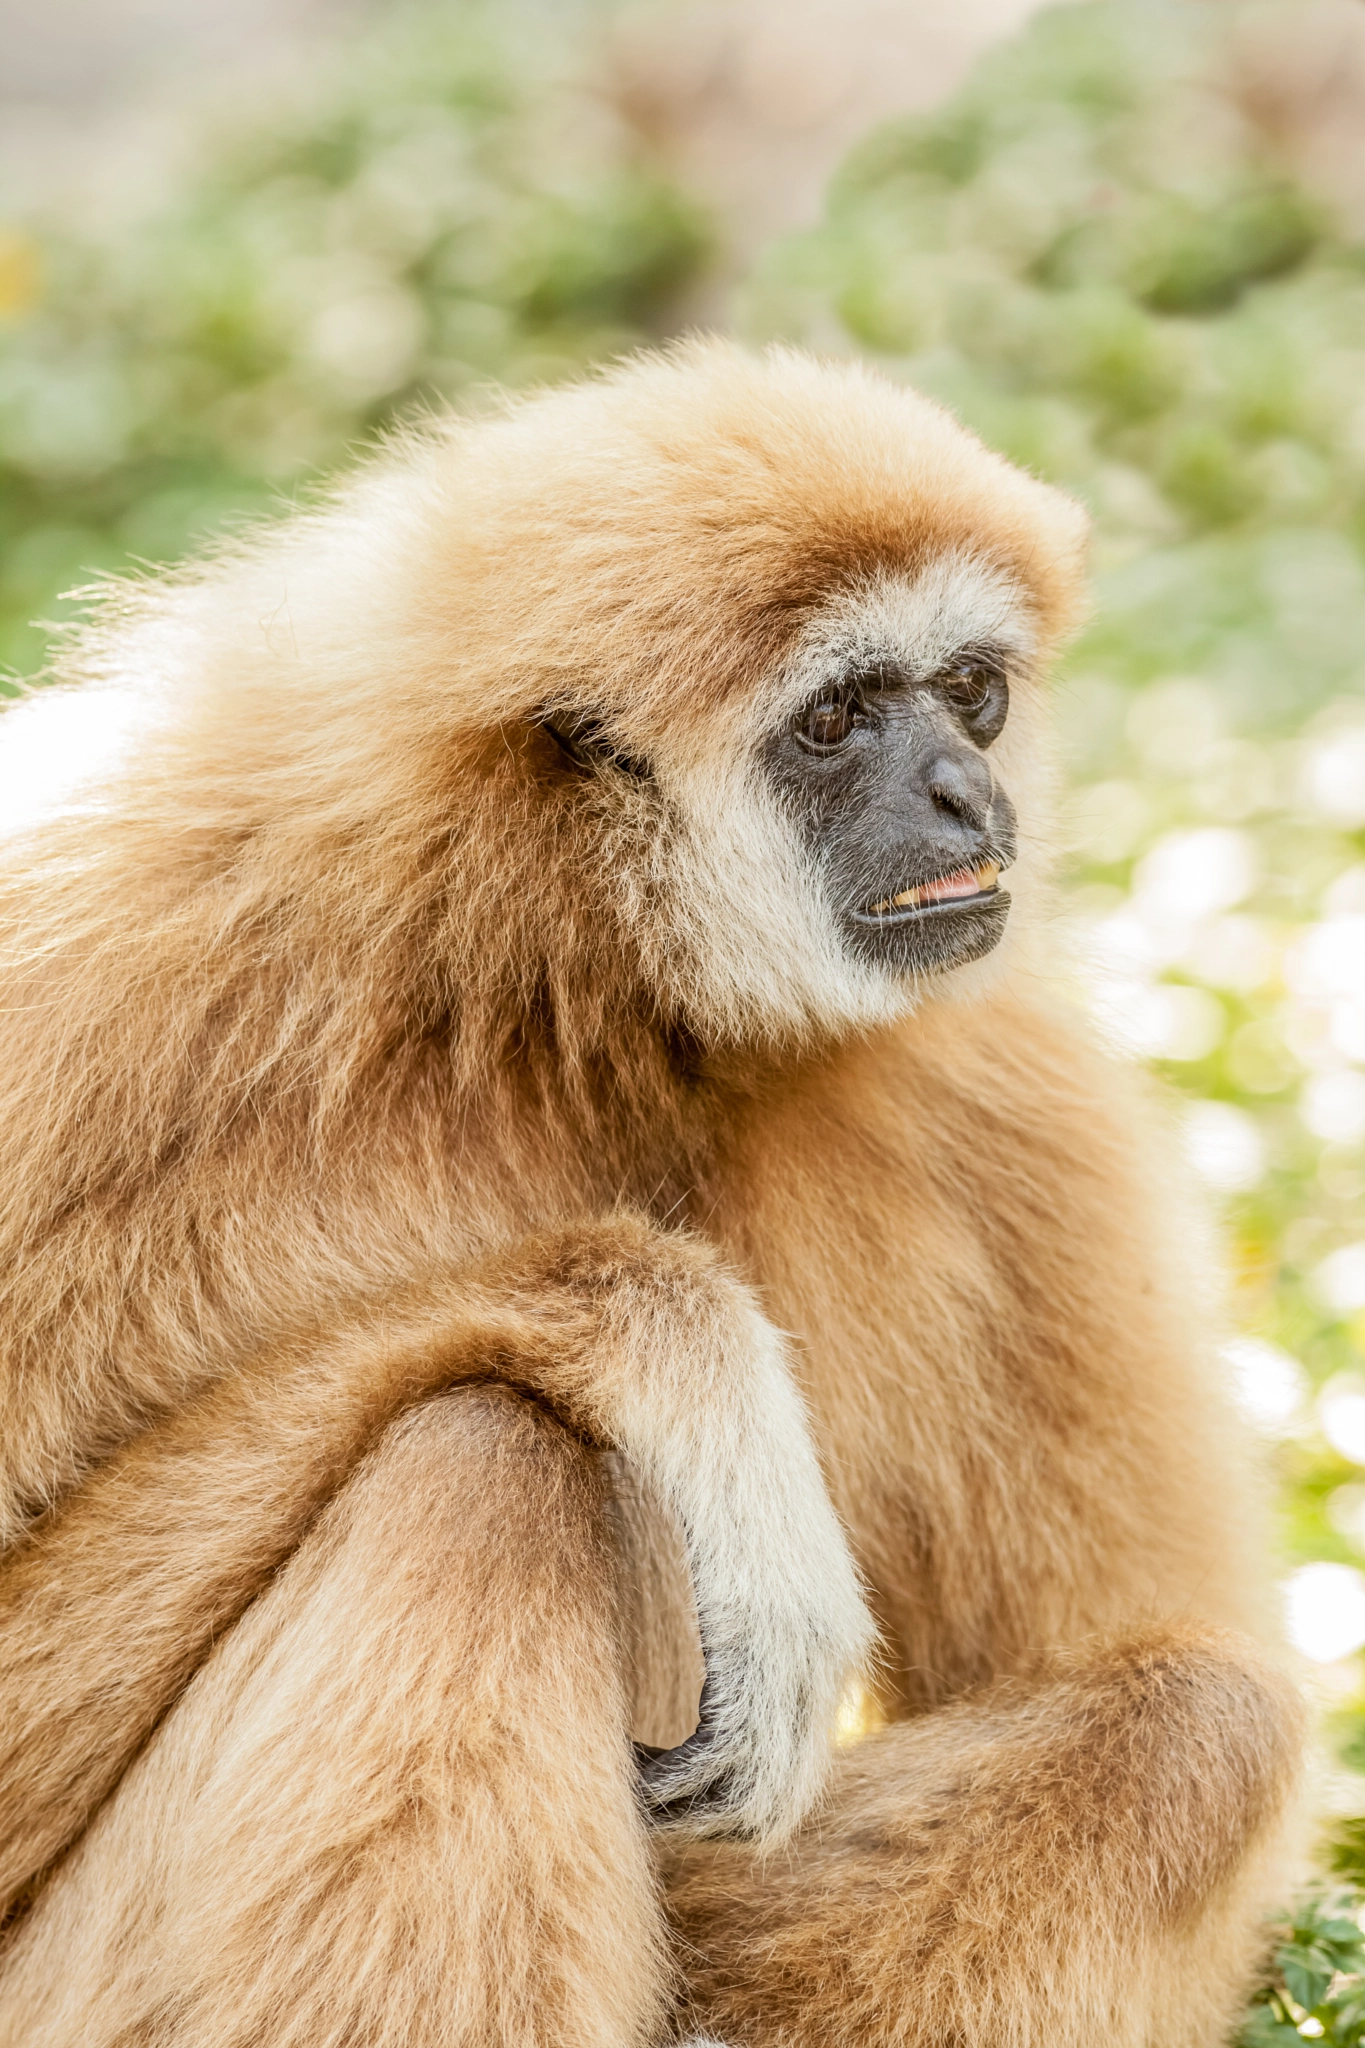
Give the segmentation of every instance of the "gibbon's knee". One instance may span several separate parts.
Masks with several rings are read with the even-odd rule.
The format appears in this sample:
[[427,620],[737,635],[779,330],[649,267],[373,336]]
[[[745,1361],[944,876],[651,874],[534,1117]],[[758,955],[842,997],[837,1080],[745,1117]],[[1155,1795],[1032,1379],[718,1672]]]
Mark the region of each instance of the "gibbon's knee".
[[[1099,2037],[1143,2048],[1182,2048],[1223,2039],[1254,1960],[1256,1906],[1272,1904],[1298,1766],[1302,1708],[1286,1680],[1240,1637],[1193,1629],[1154,1631],[1065,1659],[1038,1685],[1009,1682],[868,1739],[842,1759],[828,1808],[783,1861],[763,1864],[730,1847],[682,1853],[670,1870],[670,1906],[689,1976],[692,2022],[750,2047],[854,2048],[937,2048],[943,2041],[993,2048],[1000,2038],[1052,2048]],[[1167,2033],[1161,2000],[1175,2013]]]
[[654,1882],[631,1765],[615,1633],[615,1579],[595,1459],[550,1415],[507,1391],[488,1386],[438,1396],[393,1424],[267,1591],[223,1639],[113,1797],[41,1894],[0,1966],[0,2048],[98,2048],[135,2039],[168,2048],[316,2048],[361,2038],[373,2047],[632,2048],[652,2038],[661,2006],[662,1949]]

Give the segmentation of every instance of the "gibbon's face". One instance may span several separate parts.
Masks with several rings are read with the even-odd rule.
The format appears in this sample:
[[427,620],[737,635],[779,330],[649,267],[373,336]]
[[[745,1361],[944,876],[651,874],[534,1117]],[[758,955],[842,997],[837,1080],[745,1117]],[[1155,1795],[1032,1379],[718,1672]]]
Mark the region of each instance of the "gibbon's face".
[[546,717],[563,764],[592,779],[596,800],[630,809],[653,847],[655,887],[640,893],[654,909],[641,928],[655,986],[672,987],[686,1016],[722,1039],[874,1024],[900,1012],[933,980],[990,955],[1006,931],[1020,838],[1006,771],[1032,796],[1034,634],[1025,594],[1007,574],[956,550],[913,572],[881,572],[817,605],[777,673],[761,679],[740,710],[688,728],[689,746],[649,741],[591,710]]
[[983,958],[1003,937],[1012,899],[1002,881],[1018,854],[1016,813],[990,754],[1010,718],[1010,680],[1027,656],[1027,637],[1005,586],[968,562],[941,562],[913,582],[888,585],[847,606],[842,626],[807,648],[785,694],[781,724],[766,738],[761,759],[816,866],[843,948],[863,966],[896,977],[934,975]]

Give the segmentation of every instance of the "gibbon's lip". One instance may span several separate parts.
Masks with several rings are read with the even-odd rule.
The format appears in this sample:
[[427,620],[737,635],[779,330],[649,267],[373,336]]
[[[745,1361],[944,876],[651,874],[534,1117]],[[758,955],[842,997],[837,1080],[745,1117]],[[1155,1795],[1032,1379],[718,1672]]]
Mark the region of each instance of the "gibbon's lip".
[[1001,870],[999,861],[989,859],[971,867],[962,867],[934,879],[908,887],[853,914],[859,922],[874,925],[898,924],[928,914],[971,907],[999,896],[998,883]]

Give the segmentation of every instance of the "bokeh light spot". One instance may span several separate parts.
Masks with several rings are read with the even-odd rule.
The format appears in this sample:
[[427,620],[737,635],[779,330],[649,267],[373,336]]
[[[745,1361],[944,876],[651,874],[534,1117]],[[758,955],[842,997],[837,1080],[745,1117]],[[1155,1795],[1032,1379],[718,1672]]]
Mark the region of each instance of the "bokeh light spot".
[[1365,1577],[1354,1567],[1340,1563],[1320,1561],[1302,1566],[1287,1579],[1284,1588],[1287,1632],[1294,1647],[1311,1660],[1323,1664],[1332,1663],[1365,1645]]
[[1205,1183],[1223,1192],[1241,1192],[1256,1187],[1265,1172],[1264,1143],[1253,1117],[1234,1105],[1218,1101],[1191,1103],[1183,1119],[1184,1152]]

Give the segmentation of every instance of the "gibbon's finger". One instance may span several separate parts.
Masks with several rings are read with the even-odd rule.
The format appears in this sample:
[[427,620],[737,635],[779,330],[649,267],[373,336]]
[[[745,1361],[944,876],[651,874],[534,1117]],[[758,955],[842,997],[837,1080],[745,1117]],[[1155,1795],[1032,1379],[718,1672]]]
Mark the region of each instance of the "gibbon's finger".
[[725,1757],[724,1729],[718,1714],[715,1685],[709,1670],[701,1692],[697,1727],[683,1742],[666,1749],[638,1742],[634,1744],[642,1798],[650,1821],[656,1826],[682,1827],[693,1833],[711,1834],[743,1832],[732,1825],[731,1815],[741,1790]]

